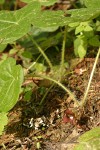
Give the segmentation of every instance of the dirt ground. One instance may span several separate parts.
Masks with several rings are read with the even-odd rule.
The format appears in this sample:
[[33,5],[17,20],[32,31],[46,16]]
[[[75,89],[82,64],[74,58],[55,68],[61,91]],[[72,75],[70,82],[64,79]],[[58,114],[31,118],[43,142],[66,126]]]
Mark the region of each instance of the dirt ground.
[[[8,113],[8,117],[9,121],[2,136],[0,136],[0,150],[57,150],[73,150],[79,136],[89,130],[95,127],[100,126],[100,61],[99,59],[95,72],[90,89],[88,94],[87,101],[86,105],[82,109],[78,108],[74,109],[74,103],[70,96],[63,90],[57,86],[55,86],[51,89],[46,98],[43,106],[39,106],[38,104],[42,97],[37,89],[34,90],[32,96],[31,101],[28,102],[24,100],[22,96],[20,96],[20,99],[14,108]],[[85,58],[79,63],[74,67],[70,69],[74,72],[65,76],[64,85],[68,88],[75,94],[78,101],[82,100],[85,90],[87,86],[90,75],[94,62],[95,58]],[[61,9],[65,10],[71,8],[71,4],[61,0],[59,4],[54,5],[53,7],[43,7],[43,9],[52,9],[56,10]],[[23,3],[19,3],[19,8],[23,7]]]
[[[100,61],[99,59],[95,72],[90,89],[88,95],[86,104],[84,108],[80,110],[80,108],[76,108],[77,113],[73,112],[74,108],[74,103],[67,93],[57,86],[51,89],[51,90],[46,98],[45,102],[43,107],[38,106],[38,100],[42,99],[39,94],[38,90],[34,91],[31,101],[27,102],[21,98],[13,109],[8,113],[9,122],[5,129],[5,131],[0,138],[0,149],[3,150],[7,149],[8,150],[34,150],[38,149],[43,150],[72,150],[76,143],[78,137],[82,134],[91,129],[100,125],[100,69]],[[73,68],[73,73],[66,76],[64,85],[67,87],[75,94],[78,101],[80,101],[83,97],[93,65],[94,61],[94,58],[86,58],[77,65],[77,66]]]

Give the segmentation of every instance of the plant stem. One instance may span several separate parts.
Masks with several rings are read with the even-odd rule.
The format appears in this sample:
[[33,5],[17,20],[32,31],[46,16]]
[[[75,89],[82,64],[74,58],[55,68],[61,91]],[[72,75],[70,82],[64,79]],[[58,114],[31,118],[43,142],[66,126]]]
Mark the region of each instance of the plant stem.
[[43,56],[47,62],[51,69],[52,71],[53,67],[50,60],[49,59],[42,49],[38,44],[33,38],[33,36],[32,38],[30,34],[28,34],[28,35],[33,43],[34,45],[35,43],[35,45],[38,49],[39,51]]
[[41,57],[41,53],[37,58],[36,61],[33,62],[27,69],[25,73],[25,76],[31,68],[35,65],[40,58]]
[[41,106],[44,102],[45,99],[47,95],[50,91],[54,85],[54,82],[49,88],[45,94],[44,95],[39,105]]
[[78,101],[75,97],[75,96],[71,91],[58,81],[55,80],[49,77],[45,76],[41,76],[42,78],[47,79],[51,81],[52,81],[58,85],[68,93],[69,95],[73,100],[76,107],[80,106],[79,105],[79,102]]
[[82,107],[86,104],[87,100],[86,101],[87,97],[91,83],[94,73],[98,59],[99,59],[100,52],[100,48],[99,48],[95,61],[91,72],[88,84],[86,91],[82,100],[80,103],[81,108]]
[[67,27],[65,25],[64,37],[62,45],[62,48],[61,59],[60,72],[60,82],[61,80],[63,75],[64,63],[65,51],[66,39]]

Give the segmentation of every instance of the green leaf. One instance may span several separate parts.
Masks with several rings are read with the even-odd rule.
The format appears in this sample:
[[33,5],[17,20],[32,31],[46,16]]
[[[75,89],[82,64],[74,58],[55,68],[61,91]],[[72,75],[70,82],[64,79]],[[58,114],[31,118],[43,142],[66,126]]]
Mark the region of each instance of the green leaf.
[[73,149],[75,150],[99,150],[100,148],[100,138],[93,138],[93,139],[87,142],[82,142]]
[[13,58],[9,58],[5,60],[0,64],[0,112],[7,112],[11,109],[13,108],[13,107],[16,103],[18,99],[21,89],[21,85],[23,81],[23,73],[22,69],[20,65],[16,65],[16,63],[14,59]]
[[100,46],[99,36],[97,35],[95,36],[93,36],[93,37],[89,39],[89,44],[93,46]]
[[88,131],[82,135],[80,136],[78,140],[79,144],[76,145],[74,149],[75,150],[89,150],[87,149],[95,150],[99,150],[100,146],[100,127],[97,127],[93,129],[89,131]]
[[66,17],[64,12],[62,10],[56,11],[42,11],[41,8],[41,4],[39,1],[35,1],[30,3],[23,8],[19,10],[13,11],[1,11],[0,14],[0,42],[1,40],[3,44],[8,43],[14,41],[18,39],[24,35],[30,30],[31,24],[32,24],[37,27],[41,28],[50,27],[57,27],[67,25],[70,23],[78,22],[82,22],[90,20],[95,18],[99,16],[100,14],[100,8],[97,7],[91,8],[86,9],[88,8],[77,9],[67,10],[66,13],[71,15],[69,16],[71,17]]
[[77,28],[75,27],[79,26],[80,23],[76,22],[74,23],[70,23],[68,26],[72,28]]
[[0,0],[0,4],[3,4],[5,1],[6,0]]
[[80,45],[78,48],[78,54],[80,58],[84,58],[86,54],[87,49],[86,49],[84,45]]
[[28,91],[27,91],[24,96],[24,100],[26,101],[30,101],[31,97],[32,97],[32,93],[33,93],[32,89]]
[[85,33],[83,34],[87,37],[92,37],[93,35],[93,29],[89,24],[89,22],[81,22],[79,26],[77,26],[75,30],[75,34],[77,34],[83,32]]
[[39,3],[35,2],[33,3],[31,3],[23,8],[19,10],[13,11],[1,11],[0,14],[0,36],[2,43],[8,43],[16,40],[24,35],[29,31],[31,23],[31,19],[32,21],[34,14],[36,17],[36,15],[40,9],[40,7]]
[[8,44],[0,44],[0,53],[3,52],[7,45]]
[[90,26],[88,25],[84,27],[84,35],[88,38],[90,38],[94,36],[93,28]]
[[1,113],[0,114],[0,134],[1,136],[4,129],[4,126],[7,125],[8,122],[7,113],[3,112]]
[[[48,6],[52,5],[57,2],[59,1],[57,0],[48,0],[50,1],[46,0],[37,0],[39,2],[40,2],[41,5]],[[21,0],[22,1],[26,3],[28,3],[36,1],[36,0]]]
[[96,31],[100,31],[100,21],[97,20],[96,25]]
[[72,20],[74,22],[72,23],[77,22],[84,22],[95,18],[100,15],[100,8],[83,8],[79,9],[75,9],[69,10],[65,13],[71,14],[70,21]]
[[23,57],[30,59],[32,59],[32,57],[33,57],[31,52],[27,51],[24,51],[22,54]]
[[37,14],[36,19],[35,17],[32,24],[38,27],[43,27],[41,28],[48,27],[55,27],[67,25],[71,23],[80,22],[82,22],[87,21],[96,17],[99,15],[100,15],[100,8],[96,9],[98,8],[90,9],[85,8],[81,9],[77,9],[71,10],[66,11],[66,13],[71,15],[70,17],[66,17],[64,16],[64,12],[59,10],[60,11],[44,11]]
[[34,65],[34,69],[37,71],[35,71],[37,74],[42,72],[46,71],[46,67],[42,64],[44,63],[37,63]]
[[97,7],[95,8],[100,8],[100,0],[84,0],[84,2],[86,6],[86,7],[90,8],[91,7],[92,8]]
[[75,55],[81,57],[79,58],[84,58],[85,54],[86,56],[87,46],[87,39],[86,41],[85,37],[83,37],[79,36],[74,42],[74,49]]
[[84,142],[94,139],[92,138],[100,137],[100,127],[97,127],[93,129],[89,131],[88,131],[84,134],[79,137],[78,141],[80,142]]
[[80,25],[76,27],[75,31],[75,35],[78,34],[84,30],[84,26],[80,24]]

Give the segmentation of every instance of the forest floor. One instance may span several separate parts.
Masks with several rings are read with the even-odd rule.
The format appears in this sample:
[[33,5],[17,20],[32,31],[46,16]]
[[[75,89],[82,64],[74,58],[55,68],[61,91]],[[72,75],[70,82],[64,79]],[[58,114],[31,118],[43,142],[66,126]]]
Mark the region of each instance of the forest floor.
[[[78,137],[84,133],[100,125],[100,60],[99,58],[95,71],[90,88],[87,98],[87,102],[83,108],[76,108],[76,112],[75,109],[74,102],[70,96],[63,90],[59,86],[55,86],[50,90],[43,103],[43,105],[38,105],[42,98],[41,92],[39,91],[38,87],[33,90],[33,93],[30,101],[25,101],[22,94],[19,100],[15,106],[8,114],[8,123],[3,133],[0,137],[0,150],[57,150],[72,150],[77,143]],[[65,69],[71,74],[65,75],[64,80],[64,85],[73,92],[77,99],[77,101],[81,101],[84,95],[90,76],[93,65],[95,60],[94,55],[92,58],[89,54],[89,57],[85,58],[80,61],[80,59],[74,58],[69,62],[69,70]],[[70,8],[72,6],[68,3],[64,3],[62,0],[63,3],[54,5],[53,7],[43,7],[43,9],[52,9],[56,10],[61,9],[65,10]],[[20,3],[19,7],[22,7],[23,3]],[[70,66],[74,63],[74,67]]]
[[[51,89],[51,90],[46,98],[45,105],[44,103],[43,107],[37,106],[37,101],[42,98],[41,97],[41,96],[36,89],[30,102],[27,102],[23,100],[23,98],[19,100],[15,107],[10,111],[8,115],[9,119],[9,122],[4,133],[3,134],[0,138],[0,149],[3,150],[5,149],[10,150],[35,150],[39,148],[39,149],[44,150],[72,150],[76,143],[79,136],[89,130],[100,125],[99,119],[100,117],[100,61],[99,61],[96,68],[95,72],[90,89],[88,94],[87,101],[85,107],[81,109],[77,109],[77,114],[73,113],[74,103],[70,96],[64,91],[58,87],[57,86]],[[86,88],[88,83],[89,78],[94,62],[95,58],[85,58],[73,68],[74,73],[70,74],[71,75],[66,76],[66,82],[63,84],[73,91],[76,96],[78,101],[80,101],[83,97]],[[83,70],[83,72],[80,71]]]

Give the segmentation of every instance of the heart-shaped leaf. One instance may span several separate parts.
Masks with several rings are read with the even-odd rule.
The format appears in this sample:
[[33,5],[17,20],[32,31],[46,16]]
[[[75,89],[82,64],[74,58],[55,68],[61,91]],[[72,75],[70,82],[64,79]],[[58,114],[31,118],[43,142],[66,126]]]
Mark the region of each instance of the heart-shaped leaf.
[[0,65],[0,112],[7,112],[15,105],[17,101],[21,90],[21,86],[23,79],[23,73],[22,69],[20,65],[16,65],[16,63],[14,59],[12,58],[8,58],[8,59],[3,61]]
[[75,150],[89,150],[87,149],[95,150],[99,150],[100,146],[100,127],[97,127],[93,129],[89,131],[88,131],[82,135],[80,136],[78,140],[79,144],[76,145],[74,149]]
[[18,39],[27,33],[30,29],[31,24],[33,17],[34,16],[39,13],[37,12],[40,11],[40,7],[39,3],[35,2],[29,4],[23,8],[19,10],[13,11],[0,11],[0,41],[3,43],[8,43],[14,41]]

